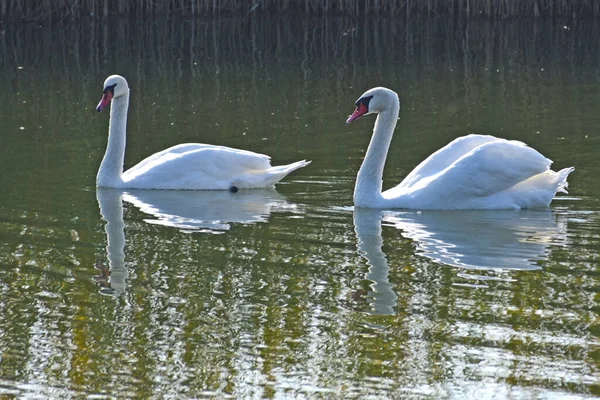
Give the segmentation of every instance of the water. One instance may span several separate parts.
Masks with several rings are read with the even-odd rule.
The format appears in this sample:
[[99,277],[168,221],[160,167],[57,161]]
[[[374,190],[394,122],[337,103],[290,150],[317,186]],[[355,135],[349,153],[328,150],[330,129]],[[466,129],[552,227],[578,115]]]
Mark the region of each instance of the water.
[[[599,201],[597,151],[600,141],[600,71],[599,24],[583,21],[486,21],[308,19],[276,17],[268,19],[159,20],[142,23],[124,20],[52,26],[6,25],[0,37],[1,104],[0,133],[0,394],[24,397],[247,397],[579,398],[600,396],[600,346]],[[352,210],[352,186],[369,139],[373,118],[364,118],[347,127],[345,121],[359,95],[377,84],[397,89],[402,102],[401,119],[386,166],[384,187],[392,187],[429,153],[458,136],[476,131],[525,141],[555,161],[556,169],[574,165],[569,194],[554,201],[549,210],[510,212],[460,212]],[[104,78],[114,72],[126,76],[132,89],[126,167],[167,146],[190,141],[227,145],[270,154],[275,165],[310,158],[313,164],[292,174],[274,190],[232,193],[95,190],[95,175],[106,145],[108,115],[95,113]]]

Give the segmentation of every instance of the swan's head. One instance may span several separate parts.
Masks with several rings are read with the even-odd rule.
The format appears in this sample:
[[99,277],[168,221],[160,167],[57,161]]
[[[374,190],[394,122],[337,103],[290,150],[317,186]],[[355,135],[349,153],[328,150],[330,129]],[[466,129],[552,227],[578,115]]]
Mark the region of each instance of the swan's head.
[[392,90],[382,87],[377,87],[369,90],[362,95],[355,103],[356,108],[352,115],[348,118],[346,122],[349,123],[364,115],[372,113],[378,113],[389,109],[392,104],[399,103],[398,95]]
[[104,84],[103,95],[101,100],[96,109],[99,113],[101,111],[110,103],[113,98],[117,98],[128,93],[129,89],[127,81],[122,76],[118,75],[111,75],[105,80]]

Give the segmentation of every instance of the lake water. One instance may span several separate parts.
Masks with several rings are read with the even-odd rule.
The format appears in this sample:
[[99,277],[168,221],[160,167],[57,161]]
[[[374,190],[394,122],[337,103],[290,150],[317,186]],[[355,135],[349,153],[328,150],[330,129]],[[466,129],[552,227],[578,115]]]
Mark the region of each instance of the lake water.
[[[105,23],[4,25],[0,34],[1,107],[0,140],[0,395],[24,397],[295,398],[586,398],[600,395],[600,166],[600,24],[591,22],[514,20],[500,22],[423,19],[405,20],[301,19],[274,17],[237,19],[128,21],[114,18]],[[402,102],[401,117],[386,166],[383,186],[392,187],[427,155],[458,136],[476,131],[524,141],[555,161],[555,168],[574,166],[569,194],[556,199],[548,210],[440,212],[353,210],[352,187],[372,130],[373,117],[345,125],[358,96],[378,84],[397,90]],[[291,174],[274,190],[227,192],[183,192],[95,190],[95,175],[106,146],[108,113],[95,113],[105,77],[116,72],[128,78],[131,90],[126,167],[171,144],[201,142],[243,148],[271,155],[274,165],[310,158],[312,164]]]

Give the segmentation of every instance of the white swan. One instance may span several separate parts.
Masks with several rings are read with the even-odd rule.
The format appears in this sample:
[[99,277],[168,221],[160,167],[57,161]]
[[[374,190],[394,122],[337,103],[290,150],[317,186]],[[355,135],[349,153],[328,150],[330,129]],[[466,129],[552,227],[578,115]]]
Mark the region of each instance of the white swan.
[[269,156],[248,151],[213,145],[189,143],[174,146],[152,155],[123,173],[123,167],[126,142],[126,127],[129,98],[129,89],[127,81],[121,75],[111,75],[104,82],[103,96],[96,110],[101,111],[112,101],[110,116],[108,146],[97,175],[96,183],[98,187],[145,189],[231,190],[236,192],[238,188],[264,188],[271,187],[291,172],[310,163],[304,160],[287,165],[271,167]]
[[567,177],[575,168],[566,168],[556,172],[550,170],[551,161],[521,142],[482,135],[470,135],[458,138],[431,155],[414,169],[398,186],[382,192],[382,179],[384,164],[399,114],[400,104],[396,93],[386,88],[378,87],[365,92],[355,103],[356,109],[346,122],[350,123],[365,114],[378,113],[373,134],[357,178],[354,193],[354,203],[357,207],[380,208],[445,209],[513,209],[547,207],[557,191],[566,192]]

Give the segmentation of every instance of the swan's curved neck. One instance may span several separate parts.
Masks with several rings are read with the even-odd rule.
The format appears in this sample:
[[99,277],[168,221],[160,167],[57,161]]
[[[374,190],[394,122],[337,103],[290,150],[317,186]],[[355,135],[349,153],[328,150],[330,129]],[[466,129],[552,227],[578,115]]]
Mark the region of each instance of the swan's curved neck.
[[389,108],[379,113],[376,120],[373,134],[364,159],[358,174],[355,186],[354,195],[354,205],[360,207],[378,207],[382,201],[382,179],[385,162],[399,114],[399,102],[396,101],[391,103]]
[[123,182],[123,177],[122,179],[126,142],[126,128],[129,97],[129,93],[112,99],[110,111],[109,134],[106,152],[100,166],[97,176],[97,186],[102,187],[119,187]]

